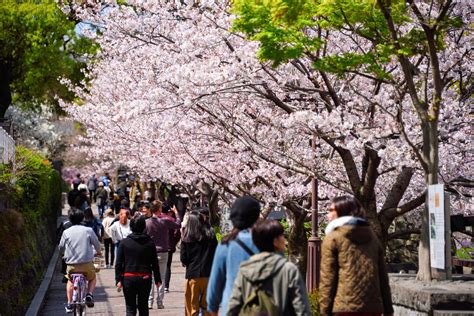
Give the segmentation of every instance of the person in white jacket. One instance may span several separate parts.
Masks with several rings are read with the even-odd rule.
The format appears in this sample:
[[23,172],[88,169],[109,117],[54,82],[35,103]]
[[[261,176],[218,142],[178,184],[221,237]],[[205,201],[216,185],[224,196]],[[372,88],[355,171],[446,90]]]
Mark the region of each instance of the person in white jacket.
[[109,230],[110,232],[110,236],[115,246],[115,256],[117,259],[118,255],[117,252],[121,241],[131,234],[129,219],[130,214],[129,210],[125,209],[121,209],[119,215],[119,221],[117,221],[111,225]]
[[104,227],[104,237],[103,241],[105,250],[105,254],[106,268],[111,268],[114,264],[115,260],[115,252],[114,243],[111,236],[110,228],[114,222],[118,222],[115,219],[113,211],[110,207],[105,213],[105,217],[102,223]]

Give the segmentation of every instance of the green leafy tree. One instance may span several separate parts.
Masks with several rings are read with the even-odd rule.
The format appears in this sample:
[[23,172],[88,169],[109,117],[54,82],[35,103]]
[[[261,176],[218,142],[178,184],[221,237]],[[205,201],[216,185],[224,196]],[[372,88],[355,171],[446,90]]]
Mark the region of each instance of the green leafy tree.
[[[420,144],[412,142],[406,132],[403,117],[399,115],[399,125],[402,136],[412,149],[425,173],[426,186],[438,183],[439,165],[439,128],[440,112],[445,102],[456,102],[469,98],[472,93],[472,65],[469,61],[471,52],[465,43],[472,39],[472,31],[468,13],[472,9],[467,1],[446,0],[442,1],[426,0],[233,0],[233,11],[237,16],[233,28],[243,33],[250,39],[260,42],[258,57],[264,61],[270,61],[276,66],[302,58],[309,59],[315,71],[321,74],[322,79],[327,82],[327,73],[356,80],[358,76],[373,79],[376,87],[388,85],[396,88],[398,100],[409,100],[419,124],[422,137]],[[431,279],[429,259],[428,214],[427,208],[423,214],[420,241],[418,278],[425,281]],[[446,55],[446,49],[454,47],[467,47],[464,51]],[[445,97],[447,90],[457,91],[458,100]],[[338,107],[337,93],[328,87],[328,94],[335,100],[334,105]],[[337,42],[338,51],[330,51],[331,42]],[[399,102],[402,107],[406,102]]]
[[69,19],[59,8],[54,0],[1,0],[0,6],[0,118],[4,117],[6,111],[12,102],[28,108],[36,108],[40,103],[57,104],[55,97],[58,96],[64,99],[71,99],[75,96],[60,82],[60,78],[66,78],[77,84],[84,78],[80,69],[84,69],[87,53],[92,54],[95,50],[93,43],[87,38],[79,36],[74,30],[77,22]]

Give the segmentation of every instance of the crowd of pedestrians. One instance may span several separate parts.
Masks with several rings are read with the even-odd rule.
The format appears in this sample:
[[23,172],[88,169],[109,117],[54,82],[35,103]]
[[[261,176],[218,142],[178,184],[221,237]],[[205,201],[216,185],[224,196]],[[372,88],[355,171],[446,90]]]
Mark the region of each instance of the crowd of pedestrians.
[[[260,202],[250,196],[244,196],[236,199],[229,210],[233,230],[218,243],[213,227],[209,224],[209,211],[206,207],[193,208],[186,213],[186,221],[182,219],[174,206],[169,206],[158,200],[134,201],[132,208],[126,195],[126,186],[121,185],[121,192],[113,191],[109,176],[97,179],[94,175],[85,182],[78,175],[68,196],[70,206],[69,223],[64,227],[59,246],[64,252],[65,274],[83,272],[89,283],[86,302],[89,307],[94,305],[93,292],[95,285],[94,254],[101,255],[100,240],[104,243],[106,268],[115,268],[115,283],[117,288],[123,291],[127,315],[148,315],[151,308],[165,309],[165,293],[169,290],[172,258],[179,244],[181,262],[186,269],[183,302],[185,315],[312,315],[304,281],[296,265],[285,258],[286,244],[284,227],[277,220],[262,220]],[[320,311],[321,315],[360,316],[393,315],[393,310],[387,273],[385,267],[383,249],[366,219],[360,203],[354,197],[344,196],[333,199],[329,209],[326,236],[322,245],[321,282],[319,291]],[[71,282],[67,281],[67,312],[71,311]],[[92,212],[92,203],[97,203],[98,218]],[[80,186],[87,183],[86,188]]]

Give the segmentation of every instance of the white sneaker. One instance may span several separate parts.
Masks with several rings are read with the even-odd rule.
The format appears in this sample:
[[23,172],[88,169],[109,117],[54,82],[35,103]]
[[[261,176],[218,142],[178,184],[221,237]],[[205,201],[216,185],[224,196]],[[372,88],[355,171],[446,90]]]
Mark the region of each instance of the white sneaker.
[[65,307],[66,314],[67,313],[71,313],[73,312],[73,308],[72,304],[68,303],[67,303]]

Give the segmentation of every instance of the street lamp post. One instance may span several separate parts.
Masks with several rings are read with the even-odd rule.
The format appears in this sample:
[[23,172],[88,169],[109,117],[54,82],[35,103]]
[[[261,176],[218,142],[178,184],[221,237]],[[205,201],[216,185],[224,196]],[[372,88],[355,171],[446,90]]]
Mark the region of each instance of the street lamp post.
[[[318,181],[316,177],[313,177],[311,184],[312,184],[311,205],[312,217],[311,236],[308,240],[307,255],[307,262],[306,283],[308,294],[319,287],[320,277],[320,270],[321,248],[321,239],[319,238],[318,227]],[[312,142],[311,141],[313,150],[317,149],[316,148],[315,136],[314,135]]]

